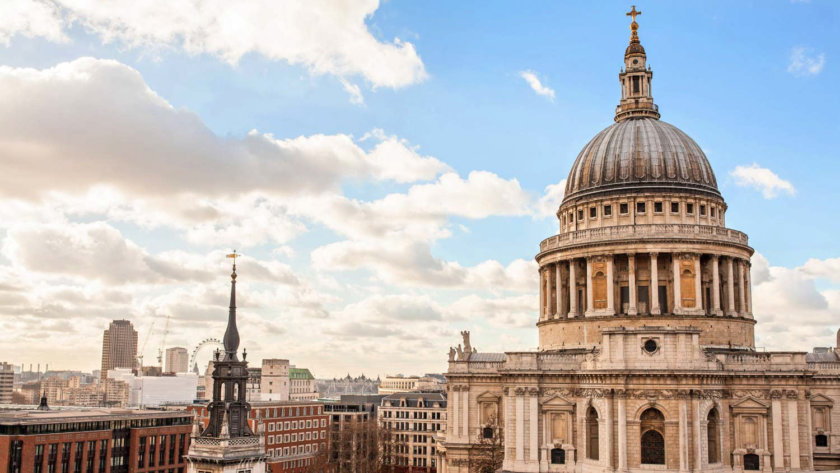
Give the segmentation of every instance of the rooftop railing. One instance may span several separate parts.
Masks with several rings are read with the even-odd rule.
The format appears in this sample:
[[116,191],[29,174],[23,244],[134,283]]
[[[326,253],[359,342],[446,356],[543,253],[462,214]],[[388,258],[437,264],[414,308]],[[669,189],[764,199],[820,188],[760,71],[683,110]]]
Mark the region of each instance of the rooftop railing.
[[579,230],[557,234],[544,240],[540,244],[540,251],[542,252],[582,243],[610,241],[621,241],[641,239],[692,238],[720,242],[719,241],[748,245],[748,238],[745,233],[735,230],[717,226],[690,224],[644,224],[642,225],[621,225]]

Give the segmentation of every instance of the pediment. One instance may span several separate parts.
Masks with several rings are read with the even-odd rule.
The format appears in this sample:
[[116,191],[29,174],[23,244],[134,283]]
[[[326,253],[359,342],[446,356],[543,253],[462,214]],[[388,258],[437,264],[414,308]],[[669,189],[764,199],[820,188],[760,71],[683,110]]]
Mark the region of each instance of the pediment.
[[565,398],[558,394],[549,397],[542,401],[542,405],[544,408],[551,407],[574,407],[575,403]]
[[816,394],[811,396],[810,401],[811,405],[824,406],[833,407],[834,401],[830,398],[824,395],[820,394]]
[[489,391],[485,391],[476,398],[479,403],[484,402],[500,402],[501,396],[497,394],[493,393]]
[[747,409],[768,409],[769,405],[758,399],[751,397],[746,397],[736,403],[732,404],[732,408]]

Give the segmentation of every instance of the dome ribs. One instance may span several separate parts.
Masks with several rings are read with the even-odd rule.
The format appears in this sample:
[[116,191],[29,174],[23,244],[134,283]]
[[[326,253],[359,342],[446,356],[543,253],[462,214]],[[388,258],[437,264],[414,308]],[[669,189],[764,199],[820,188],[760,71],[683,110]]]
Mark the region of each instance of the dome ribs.
[[687,135],[676,127],[660,120],[648,118],[631,118],[616,123],[604,129],[589,141],[580,153],[572,166],[566,185],[566,198],[573,198],[582,194],[613,191],[626,186],[639,187],[675,186],[720,195],[714,173],[701,148]]

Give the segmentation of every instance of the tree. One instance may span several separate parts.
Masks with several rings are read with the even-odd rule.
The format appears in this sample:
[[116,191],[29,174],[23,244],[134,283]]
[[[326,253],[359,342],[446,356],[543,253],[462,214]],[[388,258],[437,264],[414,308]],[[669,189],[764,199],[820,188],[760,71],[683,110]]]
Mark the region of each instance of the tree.
[[478,442],[474,445],[470,452],[470,473],[494,473],[502,468],[504,457],[504,432],[495,416],[488,419],[490,421],[481,428],[478,437]]

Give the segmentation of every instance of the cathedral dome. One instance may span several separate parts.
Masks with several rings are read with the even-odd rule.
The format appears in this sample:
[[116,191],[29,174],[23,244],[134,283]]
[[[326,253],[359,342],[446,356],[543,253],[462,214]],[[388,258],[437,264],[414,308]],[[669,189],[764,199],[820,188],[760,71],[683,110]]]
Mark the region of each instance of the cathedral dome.
[[674,126],[653,117],[640,117],[623,119],[601,131],[582,149],[575,161],[568,176],[564,200],[619,190],[638,190],[651,189],[687,191],[708,194],[720,197],[714,173],[704,153],[694,140]]

